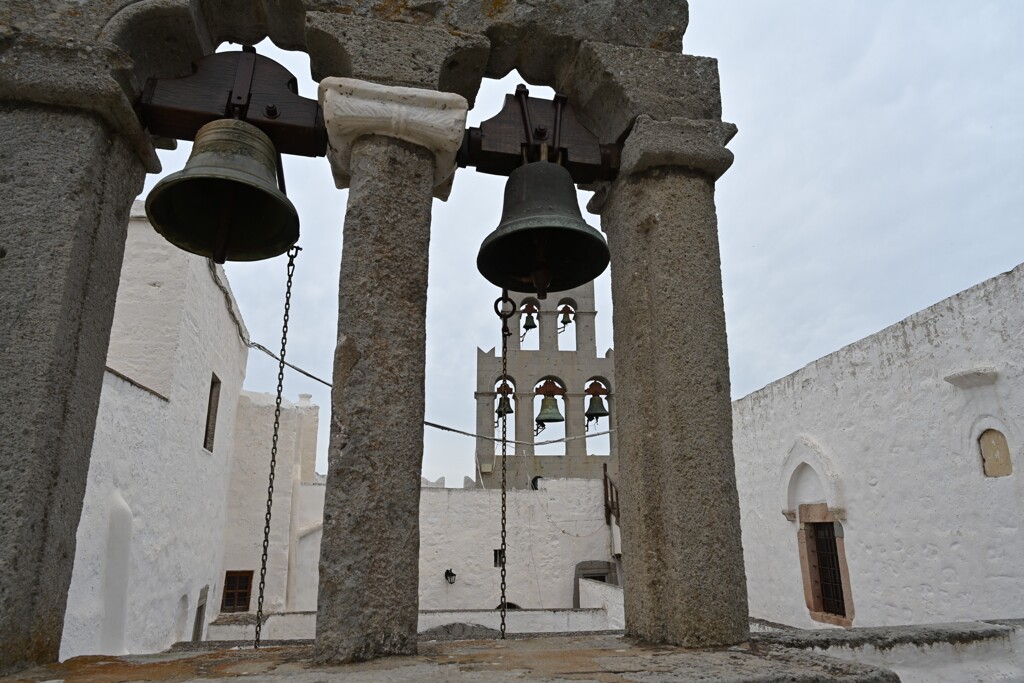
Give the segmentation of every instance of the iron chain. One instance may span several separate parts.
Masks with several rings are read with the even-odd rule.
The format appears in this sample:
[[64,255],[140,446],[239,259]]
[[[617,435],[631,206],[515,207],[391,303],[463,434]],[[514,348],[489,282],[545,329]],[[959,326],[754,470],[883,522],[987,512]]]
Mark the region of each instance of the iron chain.
[[278,446],[286,351],[290,310],[291,293],[295,266],[295,259],[300,249],[297,245],[288,251],[287,277],[280,352],[270,462],[261,563],[255,631],[254,648],[259,649],[260,645],[263,616],[264,597],[269,546],[277,450]]
[[[507,413],[503,413],[501,417],[501,537],[499,556],[501,581],[500,586],[500,638],[505,640],[507,607],[506,600],[507,497]],[[495,304],[495,309],[502,321],[502,371],[501,380],[503,384],[507,379],[507,365],[508,339],[511,335],[508,322],[513,313],[515,308],[508,296],[507,290],[503,290],[502,296]],[[506,303],[510,309],[506,312],[503,308]]]

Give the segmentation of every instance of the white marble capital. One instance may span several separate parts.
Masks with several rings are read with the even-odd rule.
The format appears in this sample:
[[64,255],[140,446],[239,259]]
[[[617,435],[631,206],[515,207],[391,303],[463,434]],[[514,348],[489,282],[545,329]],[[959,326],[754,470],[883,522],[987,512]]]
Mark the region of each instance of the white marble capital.
[[328,155],[336,185],[340,189],[349,187],[351,178],[350,167],[352,145],[359,138],[369,134],[396,138],[425,148],[435,155],[434,195],[446,200],[456,165],[456,155],[463,139],[468,107],[468,101],[460,95],[417,88],[381,85],[356,79],[333,77],[322,80],[319,87],[319,101],[323,110],[329,141]]

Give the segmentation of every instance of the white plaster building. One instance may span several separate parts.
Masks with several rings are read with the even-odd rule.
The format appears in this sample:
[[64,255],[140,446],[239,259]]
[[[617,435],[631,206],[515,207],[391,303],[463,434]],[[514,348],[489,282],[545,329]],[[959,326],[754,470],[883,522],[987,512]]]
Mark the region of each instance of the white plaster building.
[[[1020,536],[1024,494],[1014,463],[1024,439],[1019,416],[1024,412],[1024,272],[1024,265],[949,298],[734,402],[734,443],[751,616],[798,627],[903,625],[1021,616],[1024,543]],[[202,259],[176,250],[150,229],[137,205],[130,226],[67,611],[62,657],[91,653],[155,652],[179,640],[250,638],[255,611],[274,397],[242,391],[247,352],[244,327],[223,273]],[[614,472],[615,439],[606,453],[589,455],[582,441],[570,441],[563,455],[538,455],[533,451],[534,385],[552,377],[568,390],[561,404],[569,437],[584,433],[584,386],[594,379],[613,389],[613,354],[595,355],[592,285],[531,304],[538,307],[537,349],[522,349],[523,312],[510,342],[508,376],[514,385],[515,455],[510,457],[508,576],[511,632],[618,628],[622,622],[618,526],[603,466]],[[457,490],[425,482],[421,493],[420,630],[461,622],[496,627],[500,572],[493,556],[500,543],[495,442],[477,439],[478,479]],[[267,577],[264,638],[313,636],[325,477],[315,473],[317,408],[303,395],[297,404],[284,400]],[[492,434],[501,358],[478,349],[477,423],[480,434]],[[557,328],[564,304],[572,307],[574,344],[566,345]],[[832,572],[834,588],[823,587],[821,566]],[[244,592],[239,589],[238,574],[249,575]],[[615,427],[613,393],[606,400]]]
[[216,588],[220,583],[226,492],[234,446],[236,407],[245,372],[247,348],[239,336],[245,331],[222,269],[171,246],[149,226],[140,202],[132,211],[94,439],[61,648],[61,658],[90,653],[154,652],[203,632]]
[[[733,403],[734,442],[751,615],[799,627],[827,624],[874,626],[1020,617],[1024,614],[1024,489],[1019,472],[1024,423],[1024,266],[1019,266],[919,312],[882,331],[843,348]],[[808,535],[823,526],[836,530],[845,616],[823,610],[813,564],[815,543]]]
[[[60,656],[158,652],[179,641],[203,639],[221,604],[226,569],[259,567],[274,399],[241,391],[247,361],[246,331],[223,271],[207,260],[176,249],[149,227],[141,201],[132,210],[96,426]],[[319,553],[319,534],[304,521],[321,516],[323,496],[314,474],[317,410],[306,397],[297,406],[284,402],[273,537],[296,540],[274,545],[268,594],[271,607],[315,605],[315,563]],[[313,576],[313,584],[294,580],[302,570]]]

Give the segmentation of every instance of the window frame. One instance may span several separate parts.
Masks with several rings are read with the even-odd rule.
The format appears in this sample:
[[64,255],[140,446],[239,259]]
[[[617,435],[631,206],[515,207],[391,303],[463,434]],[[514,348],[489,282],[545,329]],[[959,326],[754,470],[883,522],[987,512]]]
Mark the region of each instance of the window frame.
[[[798,509],[799,517],[798,542],[805,601],[811,620],[847,628],[852,627],[855,615],[848,563],[846,557],[844,532],[841,521],[825,503],[801,504]],[[821,585],[821,572],[815,528],[815,524],[829,524],[833,525],[837,567],[839,572],[843,604],[845,613],[840,615],[827,611]]]
[[[254,570],[227,570],[225,574],[220,613],[244,613],[250,611],[252,592],[252,582],[254,574]],[[229,582],[233,579],[243,579],[247,580],[244,588],[237,585],[233,588],[229,588]],[[239,594],[245,597],[244,607],[240,605]],[[230,595],[233,599],[231,605],[227,604]]]

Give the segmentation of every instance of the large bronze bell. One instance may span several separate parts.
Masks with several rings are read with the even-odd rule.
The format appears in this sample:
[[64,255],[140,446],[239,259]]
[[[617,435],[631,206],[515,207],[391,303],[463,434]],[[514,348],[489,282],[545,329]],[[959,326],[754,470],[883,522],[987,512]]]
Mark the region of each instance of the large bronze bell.
[[487,280],[499,287],[518,292],[535,292],[540,299],[545,299],[548,291],[563,291],[585,284],[600,275],[608,265],[610,256],[606,242],[599,232],[584,221],[578,207],[574,183],[568,170],[555,163],[540,161],[521,166],[511,173],[505,188],[503,211],[499,225],[482,243],[477,260],[478,269]]
[[277,185],[277,153],[269,137],[256,127],[239,120],[221,119],[204,125],[197,133],[191,154],[184,169],[166,177],[153,188],[146,201],[146,212],[153,227],[171,243],[186,251],[211,258],[218,263],[267,259],[286,252],[299,238],[298,212]]
[[540,410],[536,419],[536,423],[543,424],[551,422],[563,422],[564,418],[558,409],[557,400],[554,396],[546,396],[542,398]]
[[592,420],[597,420],[602,417],[607,417],[609,413],[600,395],[592,395],[590,399],[589,405],[585,413],[585,416],[588,422]]

